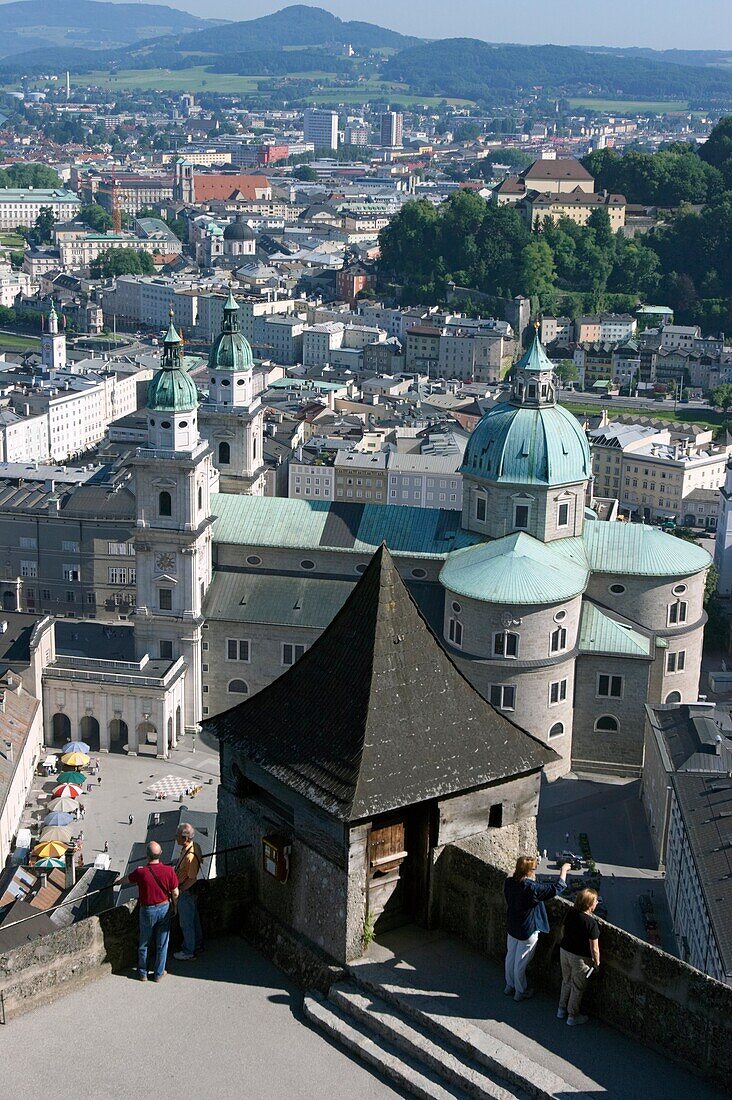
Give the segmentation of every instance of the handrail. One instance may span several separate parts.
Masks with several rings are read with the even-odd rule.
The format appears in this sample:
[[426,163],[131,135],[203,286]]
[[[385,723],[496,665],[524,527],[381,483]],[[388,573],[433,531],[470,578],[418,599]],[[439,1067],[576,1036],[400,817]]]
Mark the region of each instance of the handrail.
[[[14,927],[33,920],[42,915],[46,915],[58,909],[86,901],[88,909],[88,899],[118,888],[119,880],[104,887],[88,892],[80,897],[65,900],[29,916],[23,917],[16,921],[4,923],[1,930],[10,927]],[[253,844],[244,844],[228,848],[218,849],[209,853],[202,853],[201,867],[204,861],[219,855],[227,856],[229,852],[235,852],[251,848]],[[137,860],[130,861],[127,865],[145,863],[147,857],[143,857]],[[215,877],[226,877],[228,870],[228,859],[224,859],[224,876]],[[203,881],[208,881],[211,876],[207,876]]]

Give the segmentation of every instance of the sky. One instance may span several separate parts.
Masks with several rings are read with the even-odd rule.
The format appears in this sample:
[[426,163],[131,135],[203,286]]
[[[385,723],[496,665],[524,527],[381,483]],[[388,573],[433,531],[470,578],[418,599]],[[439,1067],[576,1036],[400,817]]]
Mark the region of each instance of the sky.
[[[320,0],[317,4],[344,19],[361,19],[420,37],[475,37],[491,41],[621,46],[635,45],[655,48],[710,49],[732,49],[732,2],[727,0],[564,0],[449,0],[372,0],[359,4],[351,0]],[[169,4],[205,17],[240,20],[263,15],[287,6],[287,0],[161,0]]]

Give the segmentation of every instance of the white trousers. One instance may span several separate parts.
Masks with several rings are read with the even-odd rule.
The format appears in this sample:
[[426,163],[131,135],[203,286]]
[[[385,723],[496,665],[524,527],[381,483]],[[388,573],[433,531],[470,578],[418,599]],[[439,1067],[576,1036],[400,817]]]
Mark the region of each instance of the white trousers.
[[505,982],[508,987],[514,989],[516,993],[521,994],[525,993],[527,988],[526,971],[538,944],[539,932],[535,931],[528,940],[519,940],[507,934],[507,951],[505,965]]

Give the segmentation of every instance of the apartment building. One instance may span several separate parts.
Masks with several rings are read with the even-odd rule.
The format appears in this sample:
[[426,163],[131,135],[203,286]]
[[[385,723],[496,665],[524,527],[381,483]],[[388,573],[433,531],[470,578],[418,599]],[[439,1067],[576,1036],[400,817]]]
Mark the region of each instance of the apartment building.
[[385,504],[388,498],[387,489],[387,464],[388,456],[386,452],[365,453],[357,451],[348,451],[343,453],[337,453],[334,461],[335,481],[334,500],[361,503],[367,502]]
[[263,357],[284,365],[293,365],[302,361],[304,323],[304,318],[297,316],[275,316],[256,317],[253,329],[253,341],[256,347],[260,349]]
[[306,327],[303,332],[302,357],[303,367],[324,367],[330,362],[332,351],[341,347],[343,343],[345,327],[344,323],[331,321]]
[[694,492],[701,489],[718,491],[724,483],[727,460],[732,447],[714,445],[712,431],[697,431],[692,434],[635,424],[611,423],[588,432],[591,448],[595,496],[617,498],[622,510],[645,520],[671,519],[680,524],[695,524],[697,513]]
[[391,452],[388,461],[388,504],[449,510],[462,510],[462,476],[456,470],[462,458],[461,454],[448,455],[405,454]]
[[315,149],[338,150],[338,112],[318,109],[305,109],[304,116],[304,141],[312,143]]

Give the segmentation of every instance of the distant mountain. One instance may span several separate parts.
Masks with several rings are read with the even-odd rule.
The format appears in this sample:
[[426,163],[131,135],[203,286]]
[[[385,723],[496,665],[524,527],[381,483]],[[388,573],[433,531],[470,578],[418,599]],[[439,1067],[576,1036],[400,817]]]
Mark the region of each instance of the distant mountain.
[[167,6],[143,3],[110,3],[93,0],[20,0],[0,5],[3,32],[0,38],[0,56],[9,56],[33,50],[59,47],[101,49],[123,47],[139,41],[170,34],[181,34],[211,26],[212,21],[203,19]]
[[488,100],[499,95],[542,89],[552,95],[588,94],[645,99],[679,98],[732,104],[732,74],[721,69],[684,66],[663,61],[591,52],[569,47],[551,46],[495,45],[472,39],[447,39],[416,45],[400,52],[389,60],[384,69],[385,79],[406,83],[414,93]]
[[693,50],[677,49],[657,50],[646,47],[629,47],[580,46],[571,48],[576,48],[586,52],[647,59],[694,67],[724,67],[732,65],[732,49],[720,50]]
[[291,5],[267,16],[193,32],[179,38],[177,45],[183,51],[199,51],[207,53],[241,53],[255,51],[274,51],[287,47],[352,45],[356,49],[402,49],[420,40],[366,22],[344,21],[325,10],[305,5]]

